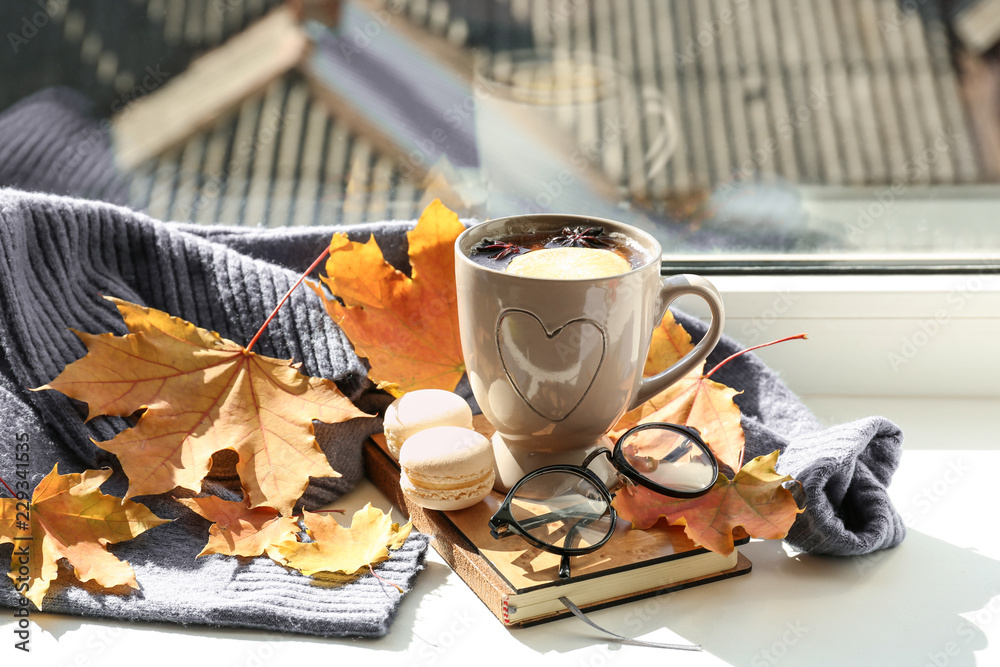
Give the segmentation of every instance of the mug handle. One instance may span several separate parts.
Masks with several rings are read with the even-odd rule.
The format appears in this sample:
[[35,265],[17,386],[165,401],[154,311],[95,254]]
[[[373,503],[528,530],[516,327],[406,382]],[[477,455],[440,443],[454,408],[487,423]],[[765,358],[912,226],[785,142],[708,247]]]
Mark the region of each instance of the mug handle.
[[709,329],[700,342],[686,355],[664,371],[652,376],[642,378],[638,391],[629,408],[632,410],[683,377],[704,360],[717,344],[721,337],[725,321],[722,299],[714,285],[704,278],[693,274],[679,274],[662,278],[657,307],[657,315],[654,321],[658,325],[670,304],[678,297],[687,294],[692,294],[703,298],[709,306],[712,315]]

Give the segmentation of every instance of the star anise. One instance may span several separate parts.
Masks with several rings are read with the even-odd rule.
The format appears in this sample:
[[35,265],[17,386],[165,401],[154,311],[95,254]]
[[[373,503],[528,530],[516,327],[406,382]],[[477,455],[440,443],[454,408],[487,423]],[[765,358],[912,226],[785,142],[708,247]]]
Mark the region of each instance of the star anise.
[[553,238],[552,241],[560,246],[571,247],[608,248],[612,245],[605,237],[605,230],[601,227],[576,227],[574,228],[566,227],[562,229],[561,235]]
[[484,239],[481,243],[474,248],[475,252],[480,253],[495,251],[495,254],[490,255],[490,259],[500,260],[512,255],[519,254],[525,249],[513,243],[497,240]]

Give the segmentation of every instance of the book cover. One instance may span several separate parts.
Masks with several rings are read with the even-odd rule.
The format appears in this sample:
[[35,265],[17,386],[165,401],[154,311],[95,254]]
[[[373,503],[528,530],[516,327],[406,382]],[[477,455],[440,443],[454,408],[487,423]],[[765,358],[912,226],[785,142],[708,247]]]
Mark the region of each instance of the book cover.
[[[431,536],[434,548],[505,625],[530,625],[567,616],[569,612],[557,598],[567,597],[583,610],[596,609],[745,574],[751,570],[750,561],[736,550],[726,557],[700,547],[688,538],[680,527],[657,527],[651,530],[633,530],[626,521],[619,520],[614,535],[606,545],[593,553],[571,559],[571,576],[565,580],[558,577],[559,556],[533,547],[517,536],[495,539],[489,533],[488,520],[503,501],[503,495],[495,491],[484,501],[464,510],[445,512],[424,509],[408,501],[399,489],[399,465],[389,452],[381,435],[377,435],[365,445],[365,464],[368,477],[398,507],[406,513],[417,529]],[[737,544],[745,544],[749,539],[745,533],[737,536]],[[476,421],[477,430],[481,430],[482,422]]]

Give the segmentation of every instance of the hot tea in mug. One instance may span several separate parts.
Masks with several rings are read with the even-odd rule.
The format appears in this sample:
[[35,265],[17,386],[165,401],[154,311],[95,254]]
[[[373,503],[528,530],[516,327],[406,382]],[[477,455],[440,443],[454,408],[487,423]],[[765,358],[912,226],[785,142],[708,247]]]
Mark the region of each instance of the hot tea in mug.
[[[505,490],[531,470],[555,463],[579,464],[590,450],[610,444],[606,435],[625,412],[672,384],[704,360],[721,335],[724,318],[721,298],[709,281],[694,275],[660,276],[662,247],[650,234],[626,224],[588,216],[541,214],[494,219],[466,230],[455,242],[456,278],[461,343],[470,385],[482,412],[496,429],[493,443],[497,466],[497,487]],[[653,331],[674,299],[684,294],[698,295],[708,303],[713,317],[707,334],[691,352],[663,373],[643,378],[642,371]]]
[[599,278],[626,272],[648,263],[649,259],[638,245],[627,236],[618,232],[610,232],[600,225],[568,227],[560,229],[537,229],[502,237],[484,239],[472,248],[469,255],[471,260],[485,267],[521,276],[554,279],[578,279]]

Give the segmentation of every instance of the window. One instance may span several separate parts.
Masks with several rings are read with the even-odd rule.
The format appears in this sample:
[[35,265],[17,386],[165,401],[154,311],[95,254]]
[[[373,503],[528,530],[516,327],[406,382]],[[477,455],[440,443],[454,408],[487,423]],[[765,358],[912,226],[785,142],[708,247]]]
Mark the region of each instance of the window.
[[[622,0],[293,0],[134,0],[110,10],[96,0],[40,0],[3,3],[0,13],[6,27],[0,111],[7,118],[48,104],[69,114],[51,127],[63,143],[46,188],[125,203],[167,220],[266,226],[334,224],[415,216],[435,196],[463,215],[483,218],[530,211],[574,212],[613,218],[649,229],[663,241],[667,270],[712,274],[728,296],[731,333],[749,345],[798,323],[825,326],[823,359],[852,358],[837,389],[850,390],[849,376],[865,369],[917,391],[968,391],[968,373],[947,361],[953,351],[996,334],[1000,148],[1000,49],[1000,3],[995,0]],[[108,141],[119,171],[83,186],[71,177],[92,163]],[[808,392],[808,360],[787,352],[803,376],[792,385]],[[71,124],[66,118],[91,118],[91,124]],[[51,93],[60,84],[76,92]]]

